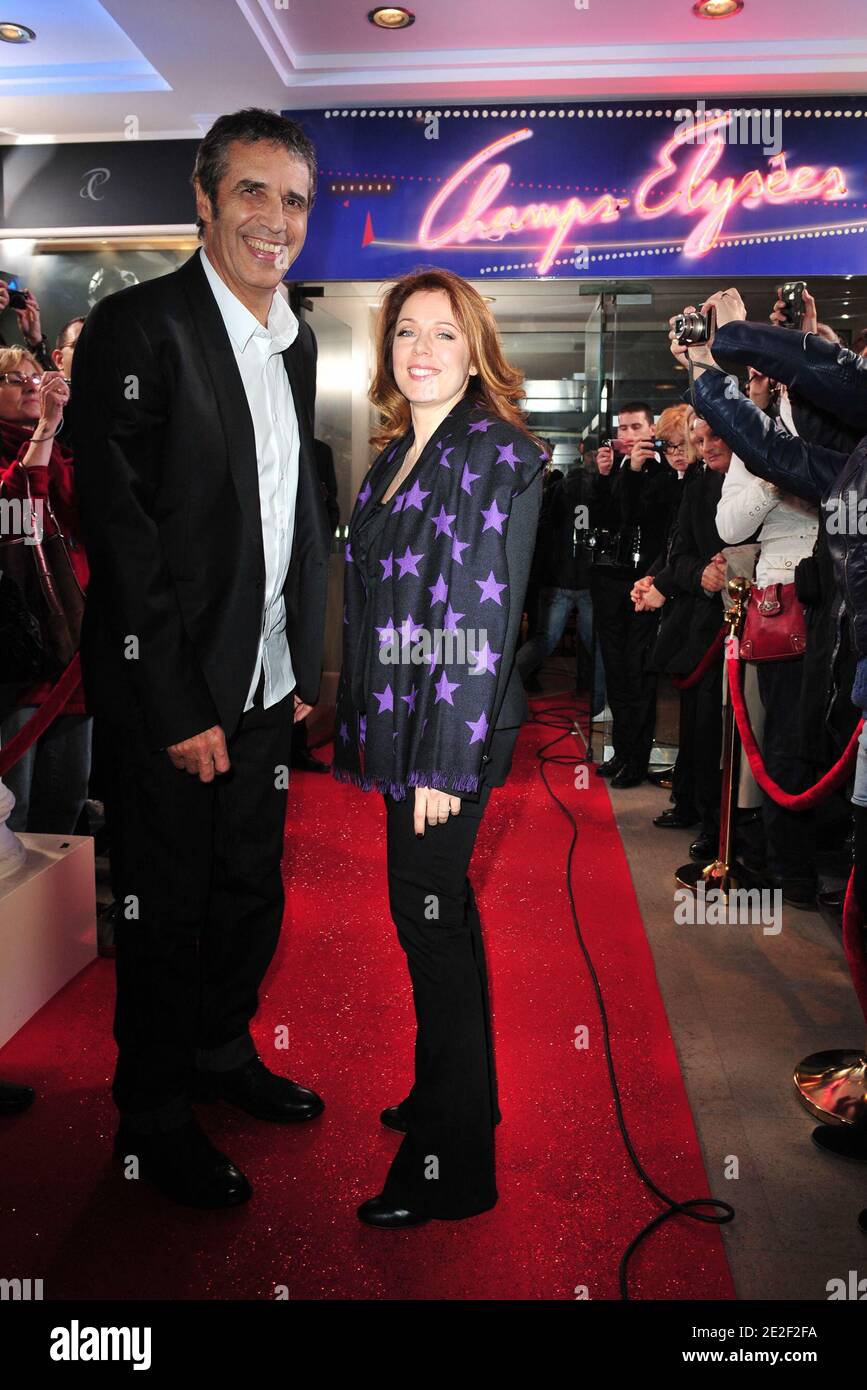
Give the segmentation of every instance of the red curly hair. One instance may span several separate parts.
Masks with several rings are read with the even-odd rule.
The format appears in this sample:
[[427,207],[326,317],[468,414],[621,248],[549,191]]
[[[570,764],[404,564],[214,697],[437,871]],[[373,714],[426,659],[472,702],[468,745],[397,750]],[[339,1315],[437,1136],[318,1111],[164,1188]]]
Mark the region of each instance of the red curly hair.
[[477,375],[471,376],[467,389],[487,411],[514,426],[536,442],[540,443],[527,427],[525,415],[518,403],[524,398],[524,373],[511,366],[504,357],[495,320],[485,300],[466,280],[447,270],[432,268],[417,270],[402,277],[385,295],[378,318],[376,341],[376,367],[369,398],[380,413],[380,425],[369,442],[380,451],[407,431],[411,422],[410,403],[396,384],[392,366],[392,350],[396,326],[405,301],[416,291],[442,291],[447,295],[458,327],[468,346],[471,364],[477,368]]

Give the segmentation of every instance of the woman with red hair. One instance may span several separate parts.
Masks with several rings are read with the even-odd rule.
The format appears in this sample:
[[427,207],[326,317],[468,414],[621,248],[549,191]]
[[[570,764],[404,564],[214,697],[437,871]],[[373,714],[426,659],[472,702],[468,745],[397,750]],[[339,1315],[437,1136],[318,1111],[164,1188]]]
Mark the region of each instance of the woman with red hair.
[[505,783],[527,699],[513,663],[540,507],[543,451],[524,423],[522,375],[505,361],[492,315],[485,301],[467,282],[444,270],[407,275],[386,294],[379,321],[376,373],[370,396],[382,420],[373,442],[380,450],[355,504],[346,547],[344,657],[338,692],[334,768],[336,777],[385,796],[390,908],[411,976],[417,1023],[414,1083],[408,1098],[382,1112],[382,1122],[405,1135],[380,1194],[359,1207],[359,1219],[382,1228],[473,1216],[496,1203],[493,1128],[499,1119],[484,951],[479,916],[467,871],[491,788]]

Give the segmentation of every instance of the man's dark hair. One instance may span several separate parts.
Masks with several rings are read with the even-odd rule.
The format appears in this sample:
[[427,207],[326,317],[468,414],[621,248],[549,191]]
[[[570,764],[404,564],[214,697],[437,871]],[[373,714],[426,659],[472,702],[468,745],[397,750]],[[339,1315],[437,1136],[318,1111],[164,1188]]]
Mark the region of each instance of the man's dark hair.
[[651,408],[646,402],[640,401],[630,401],[623,404],[618,407],[618,419],[625,413],[643,413],[645,416],[649,425],[653,426],[655,419],[654,413]]
[[59,351],[67,345],[65,340],[69,331],[75,324],[79,323],[83,325],[85,321],[85,316],[80,315],[72,318],[65,323],[60,330],[57,336],[55,344],[55,351]]
[[857,354],[861,354],[867,346],[867,328],[860,331],[853,339],[851,345],[851,350]]
[[[309,199],[308,208],[313,206],[317,182],[317,156],[312,142],[295,122],[272,111],[258,108],[246,108],[218,118],[203,139],[198,149],[191,181],[197,180],[217,217],[217,189],[227,170],[229,145],[236,141],[250,144],[262,141],[280,145],[289,153],[304,161],[309,171]],[[200,237],[204,226],[200,217],[196,217],[196,223]]]

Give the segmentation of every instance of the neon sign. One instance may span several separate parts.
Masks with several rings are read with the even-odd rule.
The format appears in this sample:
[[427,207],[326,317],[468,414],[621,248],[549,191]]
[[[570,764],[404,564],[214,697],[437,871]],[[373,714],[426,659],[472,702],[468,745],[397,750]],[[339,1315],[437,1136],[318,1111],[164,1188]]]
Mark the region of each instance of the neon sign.
[[[710,177],[727,147],[718,129],[732,120],[731,111],[676,131],[659,152],[656,166],[637,186],[633,211],[644,221],[671,213],[701,217],[684,242],[684,255],[695,258],[707,255],[718,243],[730,213],[738,204],[751,211],[764,204],[782,205],[809,200],[834,201],[845,197],[848,191],[843,171],[834,165],[821,172],[807,164],[788,170],[784,150],[768,159],[769,170],[752,169],[737,179],[730,176],[720,179]],[[534,202],[491,207],[511,178],[511,164],[502,161],[490,165],[462,206],[458,201],[463,186],[474,173],[515,145],[532,137],[533,130],[522,128],[492,142],[466,161],[445,183],[425,209],[418,230],[418,246],[429,249],[497,241],[525,230],[551,231],[536,270],[544,276],[577,227],[617,221],[632,200],[606,193],[588,203],[573,195],[564,202]],[[679,167],[675,155],[698,139],[703,139],[692,160]]]
[[501,162],[489,169],[471,195],[462,213],[446,230],[435,233],[432,228],[435,217],[469,176],[489,160],[511,146],[532,136],[532,130],[523,128],[491,143],[470,159],[446,182],[425,211],[418,232],[419,246],[434,248],[456,243],[463,244],[476,240],[499,241],[505,236],[530,228],[552,229],[552,233],[538,266],[539,274],[545,274],[575,226],[616,220],[625,201],[605,194],[586,207],[583,200],[572,196],[562,205],[555,203],[530,203],[520,207],[506,205],[483,217],[510,177],[511,165]]
[[[692,130],[678,131],[663,147],[658,158],[660,166],[643,180],[636,191],[635,210],[644,219],[660,217],[671,210],[688,214],[706,210],[704,216],[685,241],[684,254],[695,257],[705,255],[717,244],[729,211],[739,203],[751,211],[765,202],[778,205],[810,199],[830,201],[845,197],[848,191],[842,169],[833,165],[820,175],[813,166],[799,166],[791,172],[787,169],[785,150],[770,158],[771,172],[764,175],[757,169],[750,170],[737,181],[730,176],[720,180],[707,178],[718,163],[726,147],[717,129],[730,121],[731,112],[703,121]],[[707,141],[683,171],[679,170],[671,155],[701,134]],[[651,207],[647,197],[658,185],[666,183],[672,175],[677,176],[677,186]]]

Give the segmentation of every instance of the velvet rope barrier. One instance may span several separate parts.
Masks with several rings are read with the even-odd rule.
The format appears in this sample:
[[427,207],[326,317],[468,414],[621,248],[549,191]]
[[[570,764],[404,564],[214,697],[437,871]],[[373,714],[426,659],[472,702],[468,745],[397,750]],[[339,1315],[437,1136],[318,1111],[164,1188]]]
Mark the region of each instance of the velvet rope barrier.
[[716,635],[713,641],[695,668],[689,675],[682,677],[672,676],[672,683],[678,691],[684,691],[692,688],[701,681],[708,671],[720,658],[723,654],[726,630],[723,626]]
[[854,767],[860,733],[864,723],[862,717],[853,733],[845,751],[835,765],[813,786],[800,793],[794,794],[785,791],[768,775],[751,727],[742,688],[742,672],[739,657],[731,655],[727,659],[726,666],[732,704],[742,745],[747,755],[750,769],[757,784],[777,804],[790,811],[807,811],[844,786]]
[[75,691],[80,681],[80,657],[77,652],[36,712],[0,752],[0,779],[4,776],[47,729]]
[[845,897],[842,932],[842,941],[852,982],[862,1011],[867,1021],[867,957],[865,953],[864,920],[855,892],[855,872],[853,868]]

